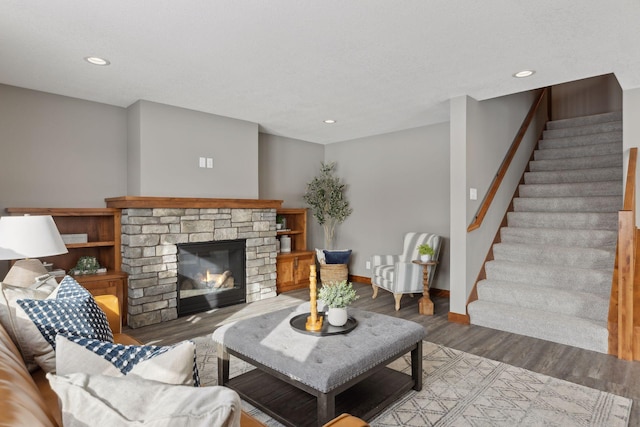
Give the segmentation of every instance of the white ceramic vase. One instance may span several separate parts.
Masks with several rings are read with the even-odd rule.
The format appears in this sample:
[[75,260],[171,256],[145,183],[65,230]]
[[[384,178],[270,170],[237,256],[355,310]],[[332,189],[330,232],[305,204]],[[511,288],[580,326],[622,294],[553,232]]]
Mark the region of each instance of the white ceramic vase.
[[431,261],[431,255],[420,255],[420,260],[423,262],[427,262]]
[[328,320],[331,325],[336,326],[344,326],[346,323],[348,318],[347,313],[347,308],[332,308],[330,307],[328,311]]

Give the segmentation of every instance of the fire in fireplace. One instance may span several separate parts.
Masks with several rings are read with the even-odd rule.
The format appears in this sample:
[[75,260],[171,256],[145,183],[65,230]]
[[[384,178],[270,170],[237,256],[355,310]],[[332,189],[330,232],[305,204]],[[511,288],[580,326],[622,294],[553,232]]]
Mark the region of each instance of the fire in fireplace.
[[246,302],[245,265],[245,255],[246,239],[215,241],[199,243],[178,244],[178,294],[177,307],[179,316],[204,311],[215,308]]

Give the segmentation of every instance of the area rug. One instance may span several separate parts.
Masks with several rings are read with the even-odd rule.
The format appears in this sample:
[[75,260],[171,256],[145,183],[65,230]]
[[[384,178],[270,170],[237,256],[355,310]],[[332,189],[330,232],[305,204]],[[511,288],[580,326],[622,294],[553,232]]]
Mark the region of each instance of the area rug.
[[[369,423],[375,427],[402,426],[422,427],[469,426],[609,426],[628,426],[632,400],[626,398],[554,378],[467,353],[424,341],[423,346],[423,389],[419,392],[411,391]],[[217,359],[216,348],[209,335],[194,339],[197,346],[197,359],[202,385],[215,385],[217,381]],[[267,425],[276,427],[282,425],[244,401],[243,409]],[[232,357],[230,365],[230,377],[235,376],[252,369],[251,365]],[[410,359],[407,355],[391,364],[392,368],[410,373]]]

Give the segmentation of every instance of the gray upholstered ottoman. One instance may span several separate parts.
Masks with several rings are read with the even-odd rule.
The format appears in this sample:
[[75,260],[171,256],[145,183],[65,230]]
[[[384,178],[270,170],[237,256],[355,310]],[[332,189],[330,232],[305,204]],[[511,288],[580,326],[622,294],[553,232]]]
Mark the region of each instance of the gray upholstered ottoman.
[[[346,335],[317,336],[301,333],[291,327],[289,321],[294,316],[308,310],[308,303],[294,309],[286,309],[225,325],[214,332],[212,338],[218,345],[218,382],[234,389],[246,400],[286,425],[298,427],[321,425],[333,418],[337,413],[348,412],[368,421],[410,389],[421,390],[421,381],[422,341],[425,335],[424,328],[415,322],[361,310],[349,309],[349,314],[357,320],[358,326]],[[233,355],[259,368],[229,380],[229,354]],[[408,375],[385,367],[392,361],[411,351],[412,374]]]

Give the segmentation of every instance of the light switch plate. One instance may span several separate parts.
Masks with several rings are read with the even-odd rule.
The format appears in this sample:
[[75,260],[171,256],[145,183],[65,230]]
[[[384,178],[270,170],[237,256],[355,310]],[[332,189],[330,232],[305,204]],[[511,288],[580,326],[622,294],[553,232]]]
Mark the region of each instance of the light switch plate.
[[477,189],[475,188],[470,188],[470,196],[469,194],[470,200],[477,200]]
[[201,168],[205,168],[206,166],[206,161],[205,157],[199,157],[199,167]]

